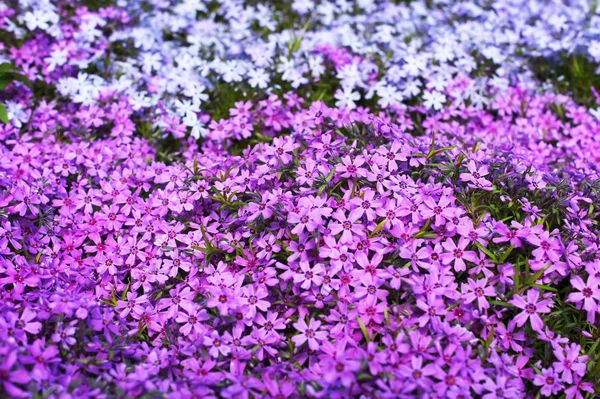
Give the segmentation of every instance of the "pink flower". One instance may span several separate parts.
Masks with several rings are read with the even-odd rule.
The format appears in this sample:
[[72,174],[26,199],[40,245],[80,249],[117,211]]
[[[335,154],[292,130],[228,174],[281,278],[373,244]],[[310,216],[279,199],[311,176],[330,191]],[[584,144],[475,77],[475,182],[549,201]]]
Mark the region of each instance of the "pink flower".
[[226,356],[230,353],[231,349],[227,344],[222,337],[219,336],[218,332],[213,330],[210,335],[204,336],[203,341],[204,345],[210,348],[209,353],[213,358],[217,358],[220,354]]
[[515,295],[510,303],[523,310],[522,312],[517,315],[514,319],[518,327],[521,327],[529,318],[533,331],[541,332],[544,325],[538,313],[549,313],[551,310],[549,306],[551,301],[547,300],[538,301],[540,292],[535,289],[529,289],[527,292],[527,301],[521,295]]
[[425,313],[419,317],[419,326],[423,327],[432,320],[439,320],[439,316],[445,315],[447,313],[446,308],[442,299],[438,298],[434,293],[428,295],[427,300],[428,301],[418,300],[415,305]]
[[322,265],[316,264],[311,267],[310,262],[300,262],[300,270],[293,276],[294,283],[300,283],[301,288],[306,290],[310,289],[312,285],[318,286],[322,283],[323,279],[321,275],[323,271]]
[[553,351],[558,361],[553,363],[553,367],[557,373],[562,373],[562,380],[570,385],[573,381],[573,376],[583,377],[586,373],[586,365],[587,355],[580,356],[581,346],[574,343],[564,349],[559,346]]
[[342,164],[338,164],[336,171],[341,174],[341,177],[346,178],[365,177],[367,174],[367,169],[360,167],[365,163],[365,159],[360,155],[351,160],[350,156],[342,157]]
[[532,244],[538,247],[532,253],[537,259],[541,259],[545,256],[549,259],[554,262],[558,262],[560,259],[561,244],[559,239],[552,237],[550,237],[550,233],[547,231],[543,231],[539,236],[533,233],[527,236],[527,240]]
[[351,213],[347,217],[341,209],[335,213],[336,220],[330,222],[329,227],[332,235],[342,234],[339,242],[343,244],[351,244],[354,240],[354,236],[358,236],[361,240],[364,236],[364,232],[360,225],[360,221],[358,223],[359,215]]
[[598,310],[598,305],[595,298],[600,298],[600,291],[599,286],[600,280],[594,276],[589,276],[587,283],[584,283],[581,277],[577,276],[573,276],[570,281],[572,286],[580,292],[573,292],[569,294],[567,301],[575,303],[580,307],[583,302],[583,309],[587,311],[587,321],[591,323],[595,323],[595,315]]
[[534,385],[541,386],[540,392],[543,396],[547,396],[556,395],[564,386],[560,383],[561,381],[557,374],[553,368],[546,369],[542,369],[542,374],[535,374],[533,381]]
[[292,337],[292,340],[298,347],[308,341],[308,345],[311,350],[318,350],[320,346],[319,342],[325,340],[327,337],[327,332],[318,330],[322,322],[310,319],[308,326],[302,318],[298,321],[292,325],[301,333]]
[[178,331],[185,336],[189,335],[193,332],[196,336],[205,333],[206,327],[201,322],[208,319],[208,315],[206,309],[199,309],[196,304],[189,302],[182,302],[181,306],[186,312],[177,312],[176,322],[184,325]]
[[466,270],[466,265],[464,261],[465,260],[472,262],[477,262],[477,254],[473,251],[465,251],[465,249],[469,243],[468,239],[461,237],[457,246],[452,239],[446,240],[442,245],[447,252],[440,255],[440,259],[444,265],[453,263],[456,271],[462,271]]
[[462,285],[463,297],[467,304],[477,300],[478,305],[480,309],[485,309],[489,308],[489,303],[485,297],[492,297],[497,296],[493,286],[487,286],[487,278],[475,281],[469,277],[468,281],[468,285],[463,283]]
[[434,226],[440,226],[444,224],[446,220],[450,220],[455,216],[454,208],[450,206],[452,201],[450,197],[445,195],[440,198],[437,204],[434,199],[430,197],[426,198],[419,206],[419,210],[422,216],[427,219],[434,218]]

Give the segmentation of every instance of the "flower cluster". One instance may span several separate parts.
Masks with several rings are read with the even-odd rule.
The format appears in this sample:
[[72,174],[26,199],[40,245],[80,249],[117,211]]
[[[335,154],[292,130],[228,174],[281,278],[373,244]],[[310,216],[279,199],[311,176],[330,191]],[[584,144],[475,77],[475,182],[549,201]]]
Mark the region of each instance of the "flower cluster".
[[73,2],[19,0],[0,5],[0,57],[13,65],[0,64],[0,120],[0,182],[0,396],[14,397],[323,398],[440,398],[595,397],[600,380],[600,254],[599,249],[600,125],[594,105],[541,83],[531,59],[578,54],[589,66],[598,61],[597,12],[586,4],[542,6],[541,2],[447,2],[297,1],[265,3],[249,1],[93,1]]

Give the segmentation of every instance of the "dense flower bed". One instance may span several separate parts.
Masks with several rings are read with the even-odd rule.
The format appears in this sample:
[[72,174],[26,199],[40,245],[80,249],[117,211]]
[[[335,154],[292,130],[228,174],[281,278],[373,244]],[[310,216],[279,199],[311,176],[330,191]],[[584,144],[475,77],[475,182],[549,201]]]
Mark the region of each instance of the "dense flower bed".
[[[537,397],[594,398],[600,379],[600,267],[598,213],[600,149],[599,95],[583,73],[591,68],[595,80],[600,16],[588,3],[496,2],[359,2],[115,1],[59,2],[19,0],[0,5],[0,120],[0,369],[0,397],[338,398],[498,398]],[[542,72],[548,67],[572,71],[560,79]]]

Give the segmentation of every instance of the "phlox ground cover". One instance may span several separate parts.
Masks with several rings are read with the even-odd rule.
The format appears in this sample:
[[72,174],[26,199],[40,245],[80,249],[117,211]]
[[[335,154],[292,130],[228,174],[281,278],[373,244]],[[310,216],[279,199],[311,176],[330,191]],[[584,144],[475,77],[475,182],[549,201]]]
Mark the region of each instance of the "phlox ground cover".
[[8,0],[0,8],[0,397],[46,398],[587,398],[600,396],[600,113],[599,108],[600,16],[596,4],[583,1],[393,1],[85,0]]

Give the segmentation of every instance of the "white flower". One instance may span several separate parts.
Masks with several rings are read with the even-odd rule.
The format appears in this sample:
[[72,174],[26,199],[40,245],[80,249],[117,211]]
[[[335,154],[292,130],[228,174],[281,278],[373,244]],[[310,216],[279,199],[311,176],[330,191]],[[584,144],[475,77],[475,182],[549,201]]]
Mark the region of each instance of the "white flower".
[[5,105],[7,113],[8,118],[12,123],[15,127],[20,128],[24,123],[28,121],[28,115],[23,109],[22,105],[16,102],[12,101],[7,101]]
[[36,29],[47,30],[50,26],[51,21],[58,19],[58,15],[49,10],[45,11],[40,9],[25,13],[22,19],[25,23],[28,29],[32,31]]
[[154,70],[158,71],[161,66],[161,55],[157,53],[143,53],[142,56],[142,71],[146,74],[150,74]]
[[439,111],[443,108],[443,103],[447,100],[445,95],[434,90],[435,91],[427,92],[423,93],[424,105],[428,108],[432,108]]
[[182,101],[177,99],[176,101],[175,99],[175,108],[177,109],[177,113],[182,117],[190,113],[198,112],[200,111],[199,106],[199,104],[193,104],[191,100],[186,100]]
[[311,0],[294,0],[292,4],[292,8],[301,15],[307,14],[309,12],[314,9],[315,5],[313,1]]
[[354,87],[362,83],[361,75],[356,63],[352,63],[344,66],[340,68],[337,74],[337,78],[340,79],[340,84],[345,87]]
[[229,83],[234,82],[238,82],[242,81],[242,75],[245,71],[242,65],[238,61],[230,60],[225,63],[221,63],[221,71],[222,77],[224,81]]
[[50,57],[47,57],[44,59],[48,65],[47,70],[50,72],[54,71],[57,66],[63,66],[67,62],[68,58],[67,59],[68,53],[68,49],[64,48],[65,49],[55,49],[51,52]]
[[248,71],[249,80],[249,84],[254,88],[259,88],[263,89],[267,88],[269,80],[269,76],[263,68],[258,68]]
[[355,100],[356,101],[360,100],[360,95],[358,92],[352,91],[352,88],[348,87],[344,87],[343,90],[338,89],[333,96],[339,101],[336,101],[336,106],[342,108],[346,107],[350,109],[356,108]]
[[310,69],[311,75],[315,78],[317,78],[321,76],[325,71],[325,67],[323,63],[323,58],[320,54],[315,56],[310,56],[308,59],[309,71]]
[[377,92],[380,98],[377,103],[383,108],[387,108],[391,105],[396,105],[396,106],[400,104],[403,98],[401,93],[396,88],[392,86],[387,85],[379,88]]

